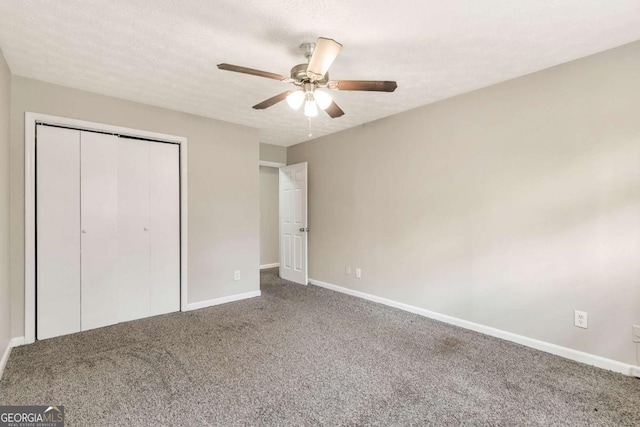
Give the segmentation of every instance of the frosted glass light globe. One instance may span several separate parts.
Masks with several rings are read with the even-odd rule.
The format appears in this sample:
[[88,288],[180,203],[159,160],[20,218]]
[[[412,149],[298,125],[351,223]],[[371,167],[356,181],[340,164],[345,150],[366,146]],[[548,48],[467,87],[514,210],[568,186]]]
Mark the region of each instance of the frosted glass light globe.
[[318,114],[318,108],[316,102],[312,99],[305,102],[304,111],[305,116],[310,117],[316,117]]
[[301,107],[304,102],[305,96],[304,92],[300,90],[298,90],[289,94],[286,98],[286,100],[288,104],[292,109],[297,110]]
[[327,93],[323,91],[317,90],[314,92],[314,96],[318,106],[322,109],[325,110],[332,104],[333,100],[331,96]]

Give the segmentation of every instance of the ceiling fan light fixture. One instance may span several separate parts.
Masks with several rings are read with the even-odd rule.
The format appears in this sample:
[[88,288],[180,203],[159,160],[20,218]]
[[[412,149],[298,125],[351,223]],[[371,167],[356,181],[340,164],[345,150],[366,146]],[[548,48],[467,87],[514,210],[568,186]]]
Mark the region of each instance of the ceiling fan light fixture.
[[333,102],[332,96],[325,92],[320,90],[316,90],[314,94],[315,100],[317,104],[322,110],[326,110]]
[[296,110],[300,109],[300,108],[304,102],[305,98],[305,95],[303,91],[299,90],[292,92],[286,97],[286,100],[288,104],[292,109]]

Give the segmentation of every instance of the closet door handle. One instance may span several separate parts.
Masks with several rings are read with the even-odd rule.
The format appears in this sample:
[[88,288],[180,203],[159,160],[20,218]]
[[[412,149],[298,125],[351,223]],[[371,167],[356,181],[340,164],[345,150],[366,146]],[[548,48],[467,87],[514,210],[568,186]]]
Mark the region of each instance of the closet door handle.
[[144,227],[144,231],[148,231],[150,229],[148,227]]
[[86,234],[87,233],[86,229],[83,229],[81,230],[82,234]]

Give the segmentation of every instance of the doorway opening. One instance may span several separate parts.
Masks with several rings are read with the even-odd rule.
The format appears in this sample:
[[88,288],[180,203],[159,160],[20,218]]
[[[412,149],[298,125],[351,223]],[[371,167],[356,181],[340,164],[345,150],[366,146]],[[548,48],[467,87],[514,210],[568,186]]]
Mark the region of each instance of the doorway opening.
[[259,166],[260,184],[260,269],[276,268],[280,266],[279,246],[279,166],[271,166],[263,165],[262,162]]

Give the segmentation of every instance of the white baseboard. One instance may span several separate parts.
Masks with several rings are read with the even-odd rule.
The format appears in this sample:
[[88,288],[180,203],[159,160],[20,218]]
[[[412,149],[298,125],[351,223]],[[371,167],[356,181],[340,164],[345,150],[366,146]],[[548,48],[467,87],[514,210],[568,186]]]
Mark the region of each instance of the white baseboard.
[[15,337],[10,340],[9,345],[12,348],[24,345],[25,343],[25,339],[22,335],[22,337]]
[[358,291],[316,280],[310,278],[309,282],[314,285],[361,298],[409,312],[446,323],[516,343],[582,363],[630,376],[640,376],[640,367],[623,363],[610,359],[553,344],[491,327],[417,307]]
[[279,267],[280,264],[278,263],[271,263],[273,264],[268,264],[260,265],[260,270],[265,269],[273,268],[278,267]]
[[255,291],[218,298],[194,303],[187,303],[185,311],[190,311],[227,303],[241,300],[256,297],[261,296],[261,291],[257,290],[259,291]]
[[11,339],[10,339],[5,350],[4,351],[0,360],[0,379],[1,379],[6,365],[10,356],[12,348],[19,346],[24,344],[24,337],[16,337]]
[[2,376],[4,369],[8,361],[11,351],[12,347],[11,346],[11,341],[9,341],[6,348],[5,348],[1,358],[0,361],[0,378],[1,380]]

